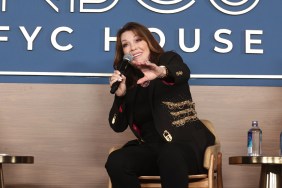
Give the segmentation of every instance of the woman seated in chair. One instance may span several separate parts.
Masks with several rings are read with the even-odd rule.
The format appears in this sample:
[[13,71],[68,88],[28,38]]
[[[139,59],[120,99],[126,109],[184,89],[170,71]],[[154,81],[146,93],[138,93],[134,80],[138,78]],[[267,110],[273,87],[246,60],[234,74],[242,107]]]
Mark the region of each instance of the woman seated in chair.
[[[114,63],[114,72],[110,78],[110,87],[116,82],[120,82],[116,91],[113,104],[109,114],[109,122],[112,129],[116,132],[122,132],[129,127],[138,139],[130,141],[120,148],[111,153],[108,158],[105,166],[109,175],[113,188],[140,188],[139,176],[159,175],[161,178],[161,184],[163,188],[187,188],[189,182],[188,175],[204,172],[203,158],[206,147],[214,144],[215,137],[196,116],[195,105],[192,99],[188,83],[190,76],[190,71],[187,65],[183,61],[180,55],[172,51],[165,52],[146,27],[138,23],[130,22],[125,25],[118,31],[117,36],[116,49]],[[124,54],[132,57],[125,71],[119,71],[120,63],[127,63],[123,61]]]

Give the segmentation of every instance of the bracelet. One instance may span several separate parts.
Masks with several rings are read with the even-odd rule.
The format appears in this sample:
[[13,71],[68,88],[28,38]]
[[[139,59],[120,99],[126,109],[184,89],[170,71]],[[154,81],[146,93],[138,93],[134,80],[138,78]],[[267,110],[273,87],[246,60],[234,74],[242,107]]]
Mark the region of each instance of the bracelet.
[[168,75],[168,70],[166,66],[160,65],[162,66],[158,66],[164,68],[165,70],[165,74],[162,76],[158,76],[158,78],[162,78],[160,79],[167,77]]

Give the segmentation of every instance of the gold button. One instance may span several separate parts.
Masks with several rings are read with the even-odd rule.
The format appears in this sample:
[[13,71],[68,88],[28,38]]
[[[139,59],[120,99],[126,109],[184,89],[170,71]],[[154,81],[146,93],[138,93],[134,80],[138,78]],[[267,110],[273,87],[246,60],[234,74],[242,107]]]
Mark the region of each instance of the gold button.
[[117,114],[114,114],[114,116],[112,120],[112,124],[115,124],[115,119],[116,121]]
[[172,137],[170,133],[166,130],[163,132],[163,135],[166,140],[166,141],[171,142],[172,141]]

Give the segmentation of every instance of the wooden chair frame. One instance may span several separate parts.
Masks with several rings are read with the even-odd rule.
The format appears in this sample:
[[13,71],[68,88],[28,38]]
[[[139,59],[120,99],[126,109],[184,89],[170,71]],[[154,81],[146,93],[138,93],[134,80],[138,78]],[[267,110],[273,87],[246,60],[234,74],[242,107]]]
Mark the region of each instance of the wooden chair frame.
[[[215,130],[212,124],[209,120],[201,120],[207,127],[215,136],[216,137],[215,144],[206,148],[203,166],[209,171],[205,174],[188,175],[189,181],[189,183],[188,188],[223,188],[222,171],[222,154],[220,150],[220,142],[217,136],[216,135]],[[161,188],[160,177],[161,176],[140,176],[139,179],[141,184],[141,188]],[[109,183],[108,188],[112,188],[111,182],[109,179]],[[115,150],[115,148],[113,148],[109,151],[111,152]]]

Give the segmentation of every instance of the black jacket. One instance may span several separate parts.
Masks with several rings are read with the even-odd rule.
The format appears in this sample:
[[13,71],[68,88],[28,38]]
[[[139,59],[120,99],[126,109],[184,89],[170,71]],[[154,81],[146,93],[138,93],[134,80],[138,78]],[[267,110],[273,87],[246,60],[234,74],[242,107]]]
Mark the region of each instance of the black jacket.
[[[194,103],[193,103],[188,82],[190,75],[190,71],[188,67],[177,53],[171,51],[169,52],[165,52],[160,58],[159,65],[165,65],[168,71],[168,77],[164,79],[156,79],[151,81],[149,87],[149,102],[153,116],[155,128],[163,139],[168,142],[183,142],[191,144],[198,152],[200,158],[202,158],[206,147],[213,144],[215,139],[213,135],[197,117]],[[143,140],[140,136],[133,128],[133,108],[136,90],[136,89],[127,90],[127,94],[123,97],[118,97],[116,96],[109,114],[109,122],[112,129],[117,132],[122,132],[129,126],[138,139]]]

